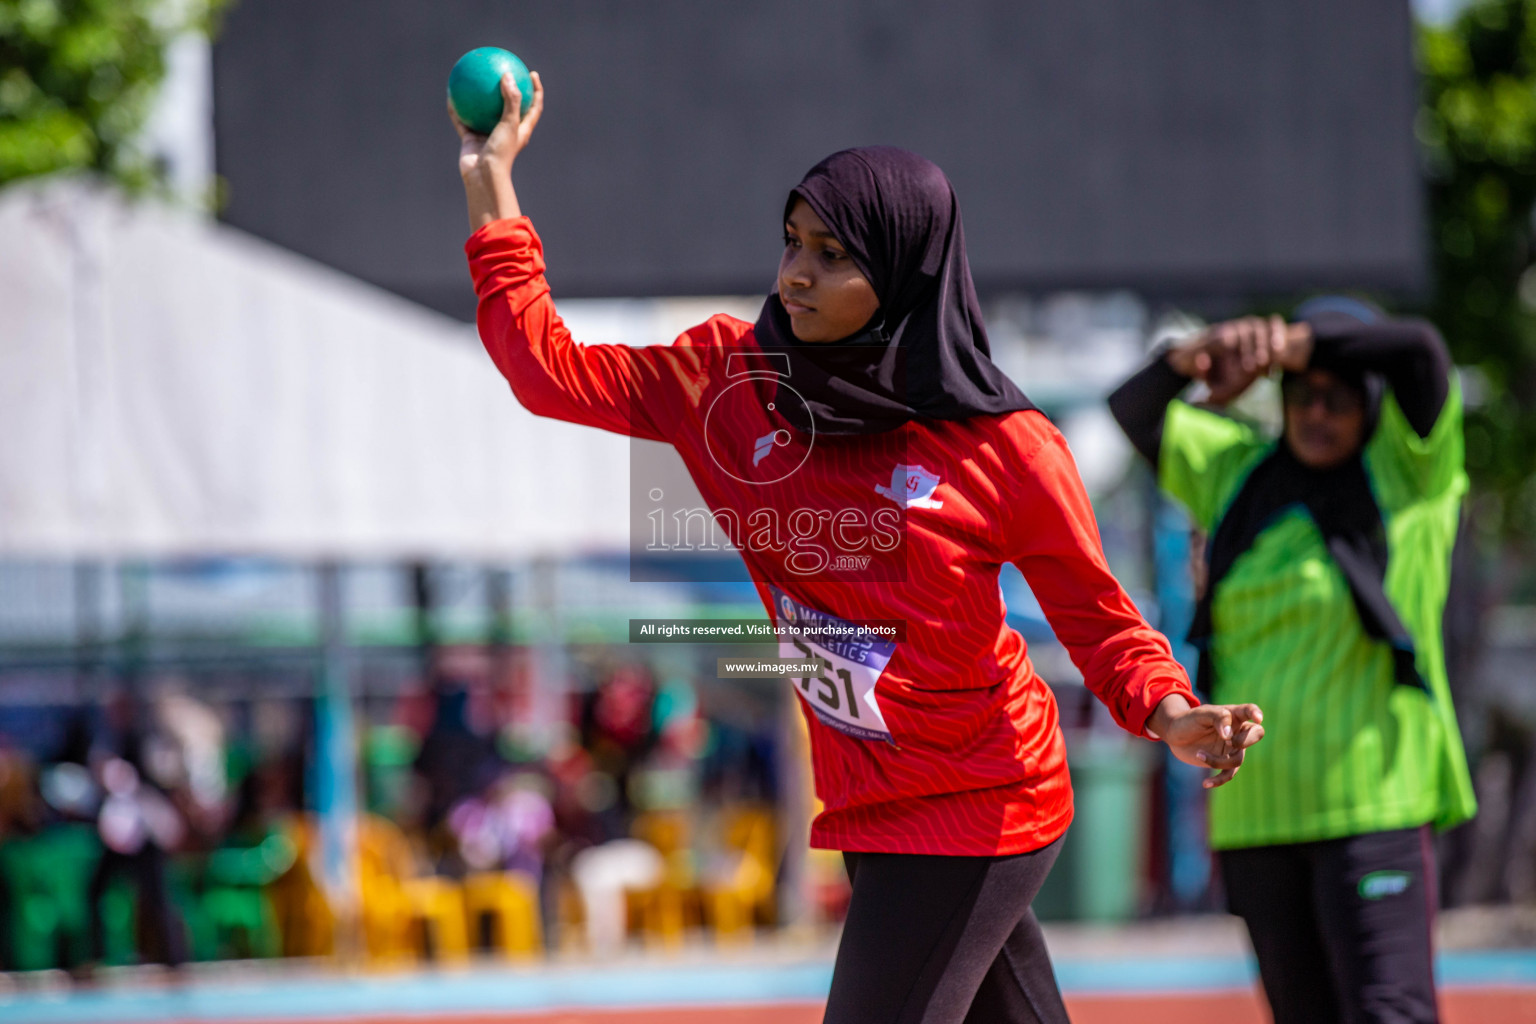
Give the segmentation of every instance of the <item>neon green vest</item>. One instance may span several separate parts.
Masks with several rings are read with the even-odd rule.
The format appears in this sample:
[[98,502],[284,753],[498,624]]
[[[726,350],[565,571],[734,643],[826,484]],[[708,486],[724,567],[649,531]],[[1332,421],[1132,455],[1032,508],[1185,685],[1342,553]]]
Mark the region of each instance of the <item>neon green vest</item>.
[[[1213,637],[1208,655],[1216,660],[1216,703],[1256,702],[1264,712],[1265,738],[1251,750],[1237,778],[1210,794],[1211,846],[1220,849],[1318,840],[1432,823],[1442,829],[1470,818],[1477,809],[1445,672],[1441,626],[1461,501],[1469,486],[1463,465],[1461,394],[1455,382],[1429,438],[1418,437],[1389,393],[1384,399],[1380,421],[1365,450],[1365,467],[1386,527],[1389,556],[1384,591],[1415,640],[1418,666],[1431,692],[1395,683],[1390,651],[1364,632],[1346,582],[1305,508],[1284,511],[1234,564],[1212,601]],[[1160,484],[1209,536],[1249,472],[1278,442],[1223,416],[1174,401],[1166,414],[1159,463]]]

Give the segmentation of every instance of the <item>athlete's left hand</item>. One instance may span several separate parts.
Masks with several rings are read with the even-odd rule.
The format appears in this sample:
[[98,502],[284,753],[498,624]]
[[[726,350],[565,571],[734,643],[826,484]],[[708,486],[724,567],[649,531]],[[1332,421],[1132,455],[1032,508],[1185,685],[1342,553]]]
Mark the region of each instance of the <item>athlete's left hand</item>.
[[1231,780],[1242,765],[1247,748],[1258,742],[1264,735],[1261,710],[1255,704],[1191,706],[1183,696],[1175,694],[1164,698],[1147,723],[1147,732],[1167,743],[1176,757],[1189,764],[1213,769],[1217,772],[1204,781],[1205,788],[1214,788]]

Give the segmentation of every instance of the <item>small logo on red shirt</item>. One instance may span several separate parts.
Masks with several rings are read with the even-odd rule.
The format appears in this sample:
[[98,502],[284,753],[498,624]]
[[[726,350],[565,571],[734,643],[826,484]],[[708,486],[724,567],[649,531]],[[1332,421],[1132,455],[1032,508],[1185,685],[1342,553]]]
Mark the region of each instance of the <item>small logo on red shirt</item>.
[[875,491],[890,499],[902,508],[943,508],[943,503],[932,498],[941,481],[938,476],[930,472],[920,465],[898,464],[893,471],[890,486],[876,485]]
[[[791,439],[789,432],[783,429],[777,429],[756,440],[752,462],[755,467],[777,447],[781,447],[789,444]],[[768,408],[772,409],[771,403]]]
[[796,624],[798,620],[798,614],[797,607],[794,601],[787,596],[780,594],[779,597],[781,614],[785,621],[792,625]]

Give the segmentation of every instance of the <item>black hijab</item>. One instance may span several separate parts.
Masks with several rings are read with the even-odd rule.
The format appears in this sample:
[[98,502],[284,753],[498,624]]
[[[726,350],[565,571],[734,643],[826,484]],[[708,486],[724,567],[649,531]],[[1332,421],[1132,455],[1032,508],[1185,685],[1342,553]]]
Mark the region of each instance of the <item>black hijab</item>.
[[943,171],[926,159],[895,147],[867,147],[836,152],[813,168],[787,198],[785,218],[797,199],[803,199],[828,227],[872,286],[881,305],[872,323],[854,337],[830,344],[798,341],[776,291],[766,300],[754,332],[763,351],[784,353],[790,361],[789,384],[805,401],[777,403],[797,429],[834,434],[869,434],[891,430],[914,418],[949,420],[1035,408],[1028,398],[990,359],[990,350],[967,260],[958,201]]
[[[1366,417],[1361,449],[1339,466],[1317,470],[1299,462],[1284,439],[1249,473],[1211,537],[1207,552],[1207,582],[1193,615],[1188,640],[1201,651],[1195,688],[1209,700],[1216,679],[1208,650],[1213,631],[1211,611],[1215,591],[1239,557],[1251,547],[1261,533],[1289,508],[1304,506],[1321,534],[1327,548],[1346,580],[1366,635],[1389,645],[1393,655],[1396,682],[1428,689],[1416,666],[1414,641],[1385,594],[1384,583],[1389,553],[1384,524],[1364,466],[1363,453],[1379,419],[1385,381],[1378,375],[1332,358],[1327,350],[1315,349],[1308,368],[1327,369],[1364,396]],[[1296,319],[1320,326],[1339,316],[1364,323],[1374,323],[1385,316],[1374,306],[1346,297],[1324,297],[1306,302],[1297,310]]]

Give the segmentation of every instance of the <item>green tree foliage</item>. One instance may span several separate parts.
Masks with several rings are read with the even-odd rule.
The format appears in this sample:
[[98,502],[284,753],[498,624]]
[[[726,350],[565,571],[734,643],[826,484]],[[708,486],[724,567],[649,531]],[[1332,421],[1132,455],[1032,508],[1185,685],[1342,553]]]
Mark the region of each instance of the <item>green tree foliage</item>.
[[1427,157],[1436,287],[1429,314],[1442,330],[1459,365],[1478,367],[1487,383],[1467,421],[1467,460],[1476,485],[1495,500],[1499,532],[1510,538],[1536,539],[1536,268],[1533,264],[1533,210],[1536,206],[1536,0],[1475,0],[1449,25],[1419,29],[1419,58],[1424,93],[1417,129]]
[[26,177],[67,170],[90,170],[106,175],[136,190],[155,183],[160,173],[134,146],[165,73],[165,50],[171,39],[188,30],[208,31],[224,0],[0,0],[0,185]]

